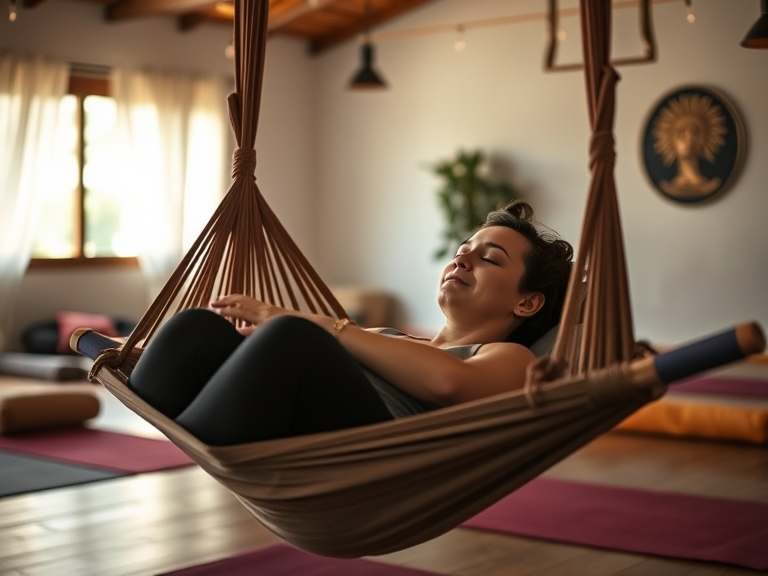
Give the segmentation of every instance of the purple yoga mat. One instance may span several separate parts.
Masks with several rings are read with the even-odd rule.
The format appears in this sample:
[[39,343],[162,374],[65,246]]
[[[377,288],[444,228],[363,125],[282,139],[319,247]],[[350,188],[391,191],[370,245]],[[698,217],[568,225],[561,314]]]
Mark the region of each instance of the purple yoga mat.
[[575,544],[623,551],[703,561],[714,561],[763,570],[768,569],[768,503],[708,497],[541,478],[537,478],[462,525],[467,527]]
[[768,381],[756,378],[742,378],[709,376],[684,380],[671,386],[670,391],[683,393],[687,392],[709,394],[725,396],[732,396],[758,398],[768,398]]
[[56,460],[63,462],[128,473],[141,473],[187,466],[194,462],[168,440],[153,439],[106,431],[83,428],[61,428],[9,436],[0,436],[0,448],[23,454]]
[[327,558],[303,552],[284,544],[277,544],[225,559],[162,574],[161,576],[299,576],[437,576],[435,573],[417,569],[361,559],[348,560]]

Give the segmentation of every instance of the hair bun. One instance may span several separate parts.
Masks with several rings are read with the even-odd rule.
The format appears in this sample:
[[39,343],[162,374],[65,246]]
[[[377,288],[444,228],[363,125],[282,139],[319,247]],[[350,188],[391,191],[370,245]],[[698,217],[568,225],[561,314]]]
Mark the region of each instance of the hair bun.
[[530,204],[522,200],[514,200],[499,209],[507,212],[516,218],[528,222],[533,222],[534,218],[534,211]]

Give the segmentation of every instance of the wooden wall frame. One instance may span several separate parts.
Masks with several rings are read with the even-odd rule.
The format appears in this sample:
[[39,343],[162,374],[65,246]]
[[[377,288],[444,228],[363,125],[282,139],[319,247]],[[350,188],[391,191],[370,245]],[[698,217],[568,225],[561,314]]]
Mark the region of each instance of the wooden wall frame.
[[[656,45],[651,12],[651,0],[630,0],[619,2],[620,6],[614,5],[614,8],[636,4],[638,8],[640,25],[640,34],[644,46],[642,55],[616,59],[611,62],[615,66],[654,62],[656,58]],[[558,45],[557,31],[559,26],[560,12],[558,5],[558,0],[548,0],[548,45],[545,60],[544,71],[572,71],[584,69],[583,63],[560,64],[556,62]],[[579,9],[575,9],[576,15]]]

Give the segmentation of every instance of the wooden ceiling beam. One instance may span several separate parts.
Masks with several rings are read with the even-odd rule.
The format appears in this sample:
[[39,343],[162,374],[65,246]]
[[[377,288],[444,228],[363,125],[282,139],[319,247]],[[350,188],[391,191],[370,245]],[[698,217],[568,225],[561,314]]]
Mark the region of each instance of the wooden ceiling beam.
[[[318,38],[311,39],[309,43],[309,49],[310,53],[316,55],[335,46],[350,40],[358,36],[364,32],[363,22],[361,21],[349,26]],[[370,28],[372,29],[407,12],[411,11],[421,5],[435,0],[400,0],[389,4],[386,8],[377,10],[371,10],[370,19]]]
[[[359,36],[364,31],[363,14],[363,0],[270,0],[270,11],[268,29],[269,34],[288,34],[308,39],[309,52],[316,55],[328,49]],[[178,30],[185,31],[194,29],[204,22],[215,22],[232,25],[232,16],[225,11],[217,8],[217,0],[99,0],[108,2],[104,17],[108,21],[120,21],[156,15],[176,17]],[[378,2],[370,0],[370,25],[372,29],[433,0],[390,0]],[[320,20],[329,20],[331,31],[317,37],[315,26],[309,27],[315,13]],[[31,3],[45,0],[22,0]],[[350,13],[350,8],[354,8],[354,14]]]
[[[336,0],[318,0],[311,6],[302,0],[283,10],[279,2],[274,2],[274,8],[270,7],[270,14],[268,24],[268,32],[273,33],[280,31],[294,22],[316,10],[321,9]],[[178,20],[178,28],[182,31],[189,31],[204,22],[218,22],[232,25],[234,16],[226,10],[220,10],[215,5],[203,8],[180,16]]]
[[177,20],[177,29],[182,32],[187,32],[196,28],[202,24],[212,22],[232,26],[233,22],[233,18],[223,14],[214,7],[210,7],[179,16]]
[[154,15],[178,15],[195,11],[213,6],[217,2],[214,0],[119,0],[108,5],[106,11],[106,19],[109,21],[117,21]]
[[180,15],[176,20],[177,28],[180,32],[187,32],[194,29],[207,20],[206,16],[201,11]]
[[312,13],[321,10],[332,4],[337,0],[316,0],[312,3],[306,2],[300,3],[284,11],[279,11],[279,5],[276,5],[275,10],[270,9],[270,14],[268,24],[268,32],[279,32],[299,19]]
[[[160,14],[165,15],[179,15],[178,27],[182,30],[188,30],[194,28],[204,21],[212,21],[232,24],[233,17],[226,14],[226,10],[218,10],[216,6],[217,0],[118,0],[108,5],[106,19],[110,21],[118,21]],[[300,0],[289,5],[287,9],[282,9],[280,1],[272,2],[275,6],[270,8],[270,15],[268,25],[269,32],[277,32],[301,18],[326,7],[337,0],[316,0],[310,3]],[[44,0],[25,0],[29,2],[39,2]]]

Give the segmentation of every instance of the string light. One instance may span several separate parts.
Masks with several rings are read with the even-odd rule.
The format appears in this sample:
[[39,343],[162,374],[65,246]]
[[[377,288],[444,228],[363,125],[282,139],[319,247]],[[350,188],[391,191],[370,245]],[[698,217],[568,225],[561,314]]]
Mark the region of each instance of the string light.
[[567,33],[565,29],[562,25],[559,25],[557,31],[556,36],[558,41],[562,43],[563,41],[564,43],[567,38]]
[[692,0],[685,0],[686,12],[686,20],[691,24],[695,23],[696,17],[693,11]]
[[457,52],[463,52],[466,48],[466,41],[464,35],[465,30],[464,25],[460,24],[456,26],[459,37],[454,44],[454,50]]
[[9,13],[9,21],[11,22],[15,22],[17,17],[16,4],[16,0],[10,0]]

